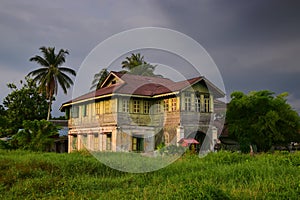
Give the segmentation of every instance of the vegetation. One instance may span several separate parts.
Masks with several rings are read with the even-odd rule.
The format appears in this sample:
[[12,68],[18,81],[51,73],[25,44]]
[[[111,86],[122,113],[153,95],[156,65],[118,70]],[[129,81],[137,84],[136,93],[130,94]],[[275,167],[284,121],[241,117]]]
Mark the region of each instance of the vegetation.
[[130,71],[134,69],[135,67],[146,64],[148,63],[145,61],[144,60],[144,56],[140,56],[142,55],[140,53],[134,54],[132,53],[130,57],[126,57],[126,59],[120,64],[122,64],[122,68],[127,70]]
[[45,94],[43,93],[39,93],[35,82],[27,77],[25,80],[27,82],[20,81],[22,86],[19,90],[16,85],[12,83],[9,83],[8,86],[12,91],[8,96],[4,98],[3,103],[4,107],[0,105],[0,137],[16,134],[19,129],[23,128],[22,124],[24,120],[33,120],[37,119],[38,120],[45,119],[47,115],[47,108],[48,106]]
[[66,95],[68,89],[73,85],[73,80],[66,74],[70,74],[76,77],[76,73],[73,69],[65,67],[59,67],[65,63],[65,58],[67,54],[69,54],[68,50],[59,49],[61,50],[56,55],[55,51],[55,47],[41,47],[40,50],[44,57],[37,55],[29,59],[35,62],[42,66],[42,67],[31,72],[27,75],[35,77],[32,79],[37,82],[38,82],[40,90],[41,91],[46,93],[46,96],[49,101],[48,110],[47,120],[51,119],[50,118],[52,103],[55,95],[57,95],[58,87],[60,85]]
[[299,132],[300,128],[300,119],[298,113],[292,109],[290,105],[286,101],[287,92],[274,97],[274,93],[266,90],[263,91],[251,92],[247,95],[241,92],[233,92],[231,95],[232,101],[228,104],[226,118],[228,125],[230,136],[236,139],[240,144],[242,151],[246,152],[250,150],[250,145],[256,147],[258,151],[268,151],[274,145],[287,145],[293,142],[300,142],[300,136]]
[[144,60],[144,56],[141,56],[140,53],[136,53],[138,54],[131,54],[131,56],[130,57],[126,57],[126,61],[125,59],[121,64],[122,64],[122,68],[128,70],[129,73],[138,75],[147,76],[161,76],[159,75],[155,75],[154,72],[156,66],[152,65]]
[[[144,56],[143,55],[142,57],[140,53],[134,54],[132,53],[130,57],[126,57],[126,59],[121,63],[124,70],[122,71],[121,72],[145,76],[154,76],[161,77],[163,76],[159,75],[154,74],[154,69],[155,71],[156,66],[152,65],[144,60]],[[94,78],[92,82],[91,90],[94,89],[99,89],[101,85],[106,78],[108,76],[109,72],[106,67],[94,75]]]
[[32,153],[24,151],[0,151],[0,197],[6,199],[122,199],[244,199],[298,199],[300,193],[299,174],[300,156],[299,152],[292,154],[284,152],[272,154],[261,154],[254,157],[244,154],[225,152],[212,153],[203,158],[199,158],[194,155],[186,155],[167,167],[154,172],[137,174],[121,172],[105,166],[90,155],[77,153],[69,154],[39,153]]
[[95,90],[99,89],[102,84],[109,74],[109,71],[105,68],[101,70],[100,71],[100,72],[95,74],[94,76],[94,80],[92,81],[92,85],[90,89],[92,90],[93,89],[97,89]]
[[23,125],[24,129],[20,131],[15,135],[14,136],[12,141],[11,142],[14,148],[18,148],[27,150],[36,151],[45,151],[49,149],[53,143],[54,141],[54,136],[58,135],[58,130],[56,126],[50,122],[45,120],[35,120],[33,121],[23,121]]

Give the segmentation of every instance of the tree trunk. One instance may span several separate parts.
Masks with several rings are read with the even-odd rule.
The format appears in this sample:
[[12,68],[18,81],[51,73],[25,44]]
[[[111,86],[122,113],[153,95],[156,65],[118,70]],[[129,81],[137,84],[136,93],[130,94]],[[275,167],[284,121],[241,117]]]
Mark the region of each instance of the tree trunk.
[[50,97],[49,104],[48,103],[48,108],[47,121],[51,120],[50,119],[51,113],[52,101],[52,97]]
[[254,156],[254,153],[252,145],[250,145],[250,156]]

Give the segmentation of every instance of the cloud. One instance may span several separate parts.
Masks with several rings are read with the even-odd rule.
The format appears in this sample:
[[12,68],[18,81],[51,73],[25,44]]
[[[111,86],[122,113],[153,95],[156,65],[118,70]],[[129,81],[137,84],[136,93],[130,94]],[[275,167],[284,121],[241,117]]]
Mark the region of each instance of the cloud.
[[[276,92],[289,91],[295,99],[300,98],[300,92],[298,88],[300,73],[299,69],[300,59],[298,53],[300,49],[300,20],[300,1],[262,0],[242,1],[238,0],[220,1],[213,0],[205,1],[192,0],[184,1],[159,0],[149,1],[140,0],[116,1],[87,1],[61,0],[47,1],[31,0],[23,1],[19,0],[15,1],[2,0],[0,10],[0,64],[1,70],[0,79],[5,80],[1,82],[1,88],[5,88],[7,77],[11,77],[18,81],[26,74],[38,66],[29,62],[29,58],[39,53],[38,48],[42,46],[54,46],[58,48],[69,48],[70,54],[67,58],[67,65],[77,70],[86,56],[96,45],[112,35],[133,28],[148,26],[158,26],[173,29],[188,35],[200,43],[208,52],[216,63],[223,77],[228,94],[235,89],[244,91],[264,89],[271,89]],[[60,91],[57,103],[62,102],[64,97],[60,97]],[[296,105],[298,101],[291,101]]]

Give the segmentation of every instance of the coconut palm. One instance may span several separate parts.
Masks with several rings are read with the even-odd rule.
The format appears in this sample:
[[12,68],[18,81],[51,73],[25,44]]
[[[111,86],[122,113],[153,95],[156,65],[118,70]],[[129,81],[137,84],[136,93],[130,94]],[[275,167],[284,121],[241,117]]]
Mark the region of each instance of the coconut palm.
[[122,68],[126,69],[130,71],[134,68],[141,65],[146,64],[147,64],[144,60],[144,56],[141,56],[140,53],[134,54],[132,52],[131,57],[126,57],[126,60],[122,62]]
[[28,74],[28,76],[33,76],[33,80],[39,85],[40,92],[46,92],[47,99],[49,100],[47,120],[49,120],[52,106],[52,102],[57,94],[59,84],[65,94],[67,94],[67,90],[73,85],[73,80],[66,74],[70,74],[76,77],[76,73],[73,69],[65,67],[60,67],[65,61],[65,57],[69,54],[68,50],[60,49],[57,55],[55,52],[55,47],[41,47],[40,50],[43,56],[36,55],[29,60],[37,63],[42,66],[42,67],[33,71]]
[[92,85],[90,89],[90,90],[97,89],[95,90],[99,89],[104,80],[106,79],[109,74],[109,71],[105,68],[101,70],[100,71],[100,72],[95,74],[94,76],[94,80],[92,81]]
[[163,76],[154,74],[154,71],[156,67],[156,64],[155,66],[150,64],[145,61],[144,60],[144,56],[141,56],[140,53],[136,53],[138,54],[131,54],[131,57],[126,57],[126,61],[125,59],[121,64],[122,64],[122,68],[128,70],[129,73],[132,74],[146,76],[156,76],[161,77]]

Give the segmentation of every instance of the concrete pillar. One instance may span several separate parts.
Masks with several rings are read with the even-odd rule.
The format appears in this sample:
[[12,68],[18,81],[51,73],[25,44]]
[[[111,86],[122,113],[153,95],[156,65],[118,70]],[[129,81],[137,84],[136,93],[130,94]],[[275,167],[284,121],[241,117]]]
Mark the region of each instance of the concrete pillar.
[[210,141],[209,142],[209,149],[210,151],[214,151],[214,147],[217,141],[218,137],[217,135],[218,135],[217,133],[218,129],[214,126],[210,126],[207,133],[209,137]]
[[106,151],[106,147],[107,139],[106,134],[102,134],[102,150],[105,151]]
[[210,104],[209,102],[210,106],[209,104],[210,108],[210,112],[214,112],[214,99],[212,95],[210,95]]
[[90,132],[87,136],[87,140],[86,149],[89,150],[93,150],[93,136]]
[[153,152],[155,147],[155,136],[151,136],[154,134],[151,133],[149,133],[145,135],[146,137],[144,139],[144,151],[147,152]]
[[68,133],[68,153],[71,153],[72,149],[73,136],[71,135],[70,134],[70,130]]
[[99,151],[103,151],[103,133],[98,132],[100,133],[98,133],[99,143],[99,149],[98,147]]
[[118,136],[117,133],[118,132],[117,127],[115,128],[114,127],[112,131],[111,135],[112,133],[111,142],[111,151],[116,152],[117,150],[117,140],[118,142],[117,137]]
[[179,145],[179,143],[178,143],[180,139],[184,138],[184,127],[183,126],[179,126],[176,128],[177,136],[177,145]]
[[81,141],[82,143],[81,139],[81,135],[77,135],[77,139],[76,148],[77,150],[81,150]]
[[204,112],[205,108],[204,109],[205,105],[204,100],[204,96],[202,93],[200,96],[201,110],[201,112]]

